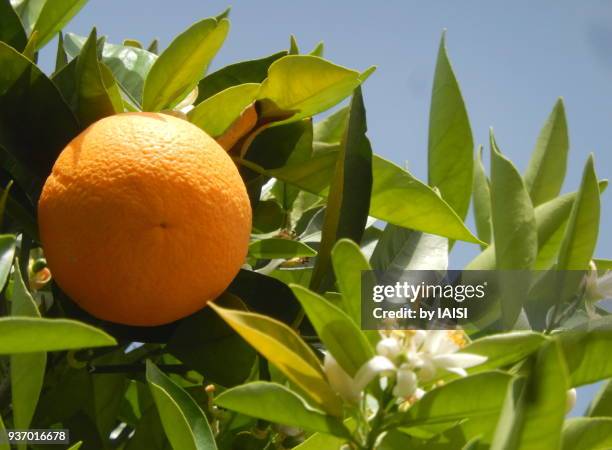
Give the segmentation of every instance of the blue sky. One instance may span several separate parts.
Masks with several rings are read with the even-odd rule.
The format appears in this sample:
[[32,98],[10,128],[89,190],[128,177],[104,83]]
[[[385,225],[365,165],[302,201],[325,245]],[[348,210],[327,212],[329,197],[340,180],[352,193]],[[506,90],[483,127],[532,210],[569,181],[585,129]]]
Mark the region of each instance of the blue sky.
[[[303,51],[309,51],[320,39],[326,43],[325,56],[336,63],[361,70],[375,64],[379,68],[364,86],[370,136],[375,152],[407,166],[418,178],[425,179],[429,105],[436,54],[442,30],[447,29],[447,47],[465,98],[476,142],[486,144],[489,126],[494,127],[499,146],[521,170],[525,168],[540,128],[558,96],[564,96],[568,118],[571,146],[565,192],[578,187],[583,165],[589,152],[595,152],[596,167],[600,178],[612,178],[612,3],[601,0],[588,2],[560,1],[521,1],[509,3],[479,1],[459,2],[450,0],[430,2],[387,0],[383,2],[346,0],[242,1],[232,4],[230,35],[212,66],[212,70],[233,62],[263,56],[288,47],[289,34],[295,34]],[[163,48],[176,35],[198,19],[217,14],[231,4],[217,0],[131,1],[106,0],[90,2],[66,29],[86,35],[94,25],[114,43],[130,37],[146,42],[158,37]],[[602,221],[597,255],[612,258],[612,199],[607,192],[603,197]],[[471,245],[458,245],[452,255],[452,265],[459,268],[478,251]],[[54,55],[53,47],[42,56],[41,64],[49,69]]]

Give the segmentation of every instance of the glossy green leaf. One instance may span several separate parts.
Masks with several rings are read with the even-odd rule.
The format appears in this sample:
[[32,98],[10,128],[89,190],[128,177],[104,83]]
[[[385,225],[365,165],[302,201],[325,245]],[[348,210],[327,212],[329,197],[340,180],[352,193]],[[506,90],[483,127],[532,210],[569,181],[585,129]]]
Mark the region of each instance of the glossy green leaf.
[[[45,352],[34,352],[10,355],[10,368],[13,415],[13,426],[18,429],[29,429],[43,385],[47,356]],[[11,302],[11,317],[29,317],[40,318],[40,313],[35,302],[24,283],[18,266],[16,263],[12,275],[12,279],[7,290],[7,297]],[[17,446],[25,450],[26,444]]]
[[111,73],[98,61],[97,50],[97,34],[94,28],[82,49],[76,63],[76,85],[78,94],[77,101],[77,111],[80,122],[85,127],[100,119],[123,111],[122,102],[117,90],[113,89],[114,79]]
[[15,253],[15,247],[16,239],[14,235],[3,234],[5,235],[0,235],[0,290],[4,288],[9,275],[13,264],[13,260]]
[[147,51],[157,55],[159,54],[159,43],[158,39],[154,39],[147,47]]
[[188,117],[190,121],[208,133],[211,137],[217,137],[221,135],[229,128],[245,109],[255,101],[259,90],[260,85],[256,83],[247,83],[234,86],[220,92],[204,100],[188,113]]
[[222,68],[208,75],[201,80],[198,85],[198,98],[196,103],[200,103],[204,100],[233,86],[250,83],[260,83],[267,77],[268,69],[273,62],[287,55],[287,51],[282,51],[260,59],[250,60],[239,62]]
[[329,434],[319,433],[314,433],[303,442],[295,447],[293,448],[296,450],[313,450],[330,449],[341,448],[342,444],[346,444],[346,439],[335,436]]
[[[137,102],[141,102],[143,90],[144,81],[148,73],[157,57],[154,53],[133,47],[111,44],[104,42],[102,49],[102,62],[109,67],[117,80],[121,85]],[[87,38],[70,33],[66,33],[65,38],[65,49],[69,56],[74,57],[78,56]]]
[[269,67],[267,79],[262,83],[259,99],[265,100],[262,112],[264,117],[288,119],[277,123],[284,123],[288,121],[295,121],[315,115],[328,109],[349,96],[372,72],[372,68],[363,73],[341,67],[319,57],[307,55],[290,55],[277,60]]
[[554,198],[559,194],[565,177],[569,144],[568,130],[563,99],[558,99],[539,136],[525,174],[525,183],[535,207]]
[[[182,320],[173,333],[166,346],[167,351],[176,357],[189,367],[205,375],[207,380],[228,387],[243,383],[249,376],[256,357],[255,351],[220,318],[211,308],[206,308]],[[241,309],[246,308],[242,302],[236,297],[226,293],[215,300],[216,304]]]
[[569,372],[571,386],[576,387],[592,383],[612,377],[612,362],[609,358],[603,357],[609,350],[612,343],[612,328],[609,317],[587,322],[584,326],[559,333],[554,337],[559,343],[563,352]]
[[250,311],[262,314],[278,320],[286,324],[293,324],[301,308],[291,289],[284,283],[264,274],[249,270],[241,269],[228,288],[227,292],[237,297],[244,302]]
[[370,275],[363,275],[363,271],[372,271],[370,265],[357,244],[348,239],[341,239],[336,244],[332,250],[332,259],[333,267],[338,285],[342,296],[342,303],[344,311],[350,316],[355,324],[359,327],[361,326],[361,313],[362,279],[363,276],[367,276],[367,283],[373,285],[375,281],[374,277]]
[[274,259],[278,258],[289,259],[297,257],[311,257],[316,256],[317,252],[305,243],[293,240],[278,238],[271,238],[255,241],[253,241],[249,246],[249,256],[261,259]]
[[0,322],[0,354],[10,354],[77,349],[92,347],[99,347],[116,345],[116,340],[104,332],[89,325],[69,319],[54,319],[19,317],[1,317]]
[[560,347],[553,341],[539,349],[537,356],[529,360],[526,379],[520,378],[514,381],[508,390],[501,415],[490,450],[528,450],[559,449],[561,442],[561,431],[565,414],[566,402],[566,393],[569,387],[568,382],[567,369]]
[[[491,211],[491,203],[490,182],[485,171],[482,159],[482,147],[479,147],[474,165],[473,189],[474,205],[473,203],[474,215],[478,237],[482,241],[490,244],[492,236]],[[483,250],[487,247],[482,246]]]
[[590,155],[585,166],[580,189],[574,203],[560,248],[557,267],[561,270],[586,270],[594,252],[599,230],[600,212],[600,193],[597,179],[594,168],[593,156]]
[[[402,227],[474,243],[481,243],[467,228],[463,222],[446,202],[437,195],[435,191],[395,164],[377,155],[373,155],[372,162],[373,181],[369,215],[376,218]],[[253,170],[295,185],[309,192],[323,196],[328,195],[329,182],[333,175],[339,151],[330,151],[315,155],[307,161],[288,165],[278,169],[267,170],[256,164],[240,159],[239,163]],[[407,198],[411,199],[408,203]]]
[[561,450],[609,450],[612,446],[612,417],[601,418],[573,418],[566,421],[563,428],[562,441]]
[[[555,243],[560,229],[563,230],[571,211],[573,203],[576,199],[577,193],[573,192],[558,197],[535,208],[534,213],[536,221],[538,241],[538,248],[540,252],[547,252],[547,255],[541,255],[541,260],[536,260],[535,269],[545,269],[549,267],[546,262],[556,258],[561,241]],[[490,270],[494,269],[496,264],[495,257],[495,244],[492,244],[469,263],[466,267],[467,270]],[[603,190],[607,184],[606,180],[600,183],[600,190]]]
[[23,50],[27,41],[27,37],[24,29],[19,17],[11,5],[10,0],[0,0],[0,41],[4,42],[19,51]]
[[503,156],[497,147],[491,131],[491,215],[495,248],[496,269],[508,271],[501,281],[501,318],[505,327],[512,327],[518,318],[529,289],[529,285],[525,283],[517,284],[515,277],[524,278],[524,273],[511,271],[519,271],[531,269],[535,261],[538,249],[537,228],[534,209],[522,178],[512,162]]
[[19,16],[28,35],[31,33],[35,23],[40,15],[41,11],[47,0],[10,0],[12,4]]
[[173,448],[188,450],[217,450],[217,444],[205,414],[192,397],[160,370],[149,360],[146,361],[146,378],[167,436]]
[[466,227],[461,219],[445,201],[432,189],[395,164],[375,155],[373,159],[373,182],[370,215],[377,218],[405,228],[409,228],[458,240],[476,243],[481,243]]
[[612,259],[611,259],[594,258],[593,260],[599,270],[612,270]]
[[280,384],[260,381],[242,385],[225,391],[215,398],[215,403],[221,407],[247,415],[272,422],[295,427],[310,431],[315,431],[342,436],[346,436],[348,432],[339,420],[314,409],[306,403],[304,399],[286,387]]
[[320,362],[312,351],[292,329],[280,322],[262,315],[221,308],[211,303],[210,306],[239,334],[260,353],[273,364],[286,376],[305,391],[316,406],[336,416],[341,414],[342,408],[339,398],[331,389],[327,382]]
[[359,327],[347,314],[327,300],[306,288],[298,285],[290,285],[293,291],[303,307],[306,314],[324,345],[349,376],[353,377],[362,366],[374,356],[374,352],[366,337]]
[[68,450],[79,450],[81,447],[83,443],[81,440],[70,447],[69,448]]
[[433,84],[429,124],[428,167],[428,181],[430,186],[438,187],[444,200],[456,211],[460,218],[464,219],[468,210],[472,189],[473,163],[473,154],[474,146],[470,124],[463,98],[456,78],[447,54],[445,42],[445,34],[443,34],[440,44]]
[[542,334],[529,331],[517,331],[513,332],[491,335],[475,340],[459,351],[467,353],[475,354],[487,357],[487,361],[470,369],[468,369],[469,373],[478,373],[484,371],[505,367],[521,361],[538,350],[543,345],[547,342],[546,336]]
[[605,382],[592,400],[586,413],[587,416],[594,417],[612,417],[612,379]]
[[314,135],[313,140],[320,144],[339,145],[346,129],[349,111],[349,106],[340,109],[330,115],[323,120],[316,123],[313,128],[314,130]]
[[448,266],[448,239],[435,235],[420,232],[388,224],[385,228],[375,248],[370,261],[374,270],[397,274],[398,278],[405,270],[446,270]]
[[537,254],[537,230],[534,209],[520,174],[511,162],[501,154],[492,136],[491,137],[491,199],[492,207],[491,211],[497,268],[501,270],[518,270],[531,268]]
[[225,19],[208,18],[198,22],[176,37],[172,42],[156,60],[150,70],[145,81],[143,97],[143,110],[148,111],[157,111],[175,106],[195,87],[204,74],[213,58],[222,45],[229,30],[229,21]]
[[87,0],[54,0],[50,1],[46,1],[33,27],[33,31],[38,33],[36,44],[36,49],[39,49],[46,45],[81,9],[87,2]]
[[65,50],[64,45],[64,40],[63,33],[60,32],[58,36],[58,44],[56,54],[55,64],[55,68],[53,74],[55,74],[68,64],[68,56]]
[[405,413],[398,415],[398,425],[405,427],[451,423],[469,418],[477,420],[486,416],[498,414],[502,406],[504,394],[511,379],[510,375],[500,372],[485,372],[452,381],[425,394],[422,399]]
[[35,176],[32,182],[40,189],[44,180],[51,171],[52,166],[60,152],[71,139],[78,133],[79,129],[75,118],[55,86],[32,62],[4,43],[0,43],[0,65],[3,69],[0,79],[0,146],[6,150],[18,161],[30,169]]
[[318,43],[309,54],[313,56],[323,57],[325,47],[323,41],[322,41]]
[[342,238],[348,238],[360,243],[367,220],[372,186],[372,152],[370,143],[367,135],[366,115],[361,90],[356,89],[351,103],[346,133],[341,143],[333,178],[330,189],[323,227],[320,247],[310,285],[313,290],[322,291],[326,290],[333,281],[331,266],[331,251],[336,241]]

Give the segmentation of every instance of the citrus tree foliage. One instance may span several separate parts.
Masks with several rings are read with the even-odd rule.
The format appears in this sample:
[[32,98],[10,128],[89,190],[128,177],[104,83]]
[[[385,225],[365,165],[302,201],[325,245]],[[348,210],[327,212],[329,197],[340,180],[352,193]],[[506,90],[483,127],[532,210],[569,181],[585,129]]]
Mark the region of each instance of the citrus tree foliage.
[[[95,27],[87,37],[63,31],[85,0],[0,0],[0,209],[3,231],[0,241],[0,434],[6,428],[69,428],[74,447],[84,449],[262,449],[267,448],[330,449],[336,448],[485,449],[602,449],[612,447],[612,397],[608,382],[583,417],[565,420],[567,400],[575,388],[612,377],[612,320],[595,302],[606,295],[605,271],[612,268],[612,261],[593,257],[600,219],[600,195],[608,184],[597,176],[592,155],[586,160],[581,183],[573,192],[562,194],[569,143],[563,102],[559,99],[542,129],[526,171],[521,174],[491,133],[488,151],[476,149],[465,104],[442,38],[435,68],[430,114],[427,181],[421,180],[376,153],[368,138],[363,93],[374,68],[348,69],[325,59],[323,43],[310,52],[301,51],[295,39],[275,54],[238,62],[211,73],[207,69],[229,33],[229,10],[194,23],[160,52],[156,41],[146,46],[134,39],[111,43]],[[42,185],[60,151],[78,133],[102,117],[125,111],[160,111],[184,117],[214,137],[233,157],[247,186],[255,217],[247,262],[225,293],[208,307],[176,323],[154,328],[130,327],[99,321],[78,308],[53,282],[39,244],[35,210]],[[468,269],[590,269],[589,282],[578,300],[557,296],[547,303],[531,301],[533,290],[547,288],[546,278],[520,288],[524,300],[502,303],[503,322],[514,332],[469,334],[462,332],[370,332],[361,330],[361,270],[447,269],[449,252],[457,240],[481,247]],[[56,68],[46,74],[36,65],[38,52],[57,36]],[[526,312],[542,322],[545,332],[532,331],[522,318]],[[471,203],[477,231],[473,233],[464,223]],[[312,118],[339,105],[321,121]]]

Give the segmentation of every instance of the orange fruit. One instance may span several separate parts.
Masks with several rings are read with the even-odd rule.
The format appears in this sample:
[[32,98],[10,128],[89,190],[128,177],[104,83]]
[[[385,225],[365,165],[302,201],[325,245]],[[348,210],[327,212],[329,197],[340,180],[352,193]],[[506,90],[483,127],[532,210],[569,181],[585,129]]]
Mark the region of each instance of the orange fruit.
[[157,113],[126,113],[104,118],[93,124],[67,145],[58,158],[44,186],[38,205],[40,236],[48,265],[58,285],[81,307],[98,318],[129,325],[158,325],[171,322],[197,311],[225,290],[239,270],[246,257],[251,227],[251,208],[245,186],[234,163],[223,148],[203,131],[183,119]]

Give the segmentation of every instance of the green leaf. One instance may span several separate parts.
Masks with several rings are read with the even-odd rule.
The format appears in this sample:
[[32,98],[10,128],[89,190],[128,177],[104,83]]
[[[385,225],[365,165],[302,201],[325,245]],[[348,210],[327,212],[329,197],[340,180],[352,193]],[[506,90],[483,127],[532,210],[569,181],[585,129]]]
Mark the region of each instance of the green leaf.
[[65,50],[64,45],[64,39],[63,34],[61,31],[58,35],[58,44],[57,48],[55,64],[55,68],[53,73],[54,75],[60,71],[64,67],[68,64],[68,56]]
[[[549,267],[546,263],[552,256],[556,260],[557,251],[560,245],[560,238],[558,245],[554,242],[560,229],[562,229],[570,214],[572,207],[578,193],[572,192],[558,197],[535,208],[534,214],[536,220],[538,243],[538,248],[540,252],[547,252],[549,255],[540,255],[542,260],[536,262],[535,269],[545,269]],[[495,257],[495,244],[492,244],[483,251],[466,266],[466,270],[493,270],[496,264]],[[603,180],[600,184],[600,190],[603,190],[608,183]]]
[[249,60],[226,66],[208,75],[201,80],[198,85],[198,98],[196,103],[200,103],[204,100],[233,86],[250,83],[260,83],[267,77],[268,69],[273,62],[287,55],[287,51],[282,51],[260,59]]
[[[435,191],[395,164],[377,155],[373,155],[372,162],[373,181],[369,215],[376,218],[402,227],[474,243],[482,243],[469,230],[453,210]],[[333,176],[334,169],[338,158],[338,151],[330,151],[316,154],[307,161],[288,165],[280,168],[267,170],[259,165],[243,159],[237,159],[240,164],[255,171],[297,186],[316,195],[327,196],[329,183]],[[411,199],[408,203],[407,198]]]
[[14,235],[3,234],[5,235],[0,235],[0,291],[4,288],[9,275],[13,264],[13,260],[15,253],[15,247],[16,239]]
[[147,359],[146,368],[146,378],[157,407],[164,429],[173,448],[188,450],[216,450],[217,446],[211,429],[205,414],[192,397],[155,366],[151,361]]
[[580,189],[572,208],[559,253],[557,268],[561,270],[586,270],[591,259],[596,245],[599,228],[600,214],[600,193],[594,167],[593,156],[590,155],[585,166]]
[[83,443],[83,441],[79,441],[70,447],[69,448],[68,450],[79,450],[81,447]]
[[46,351],[54,351],[109,346],[117,345],[115,339],[102,331],[84,323],[66,319],[54,319],[19,317],[1,317],[0,322],[0,354],[13,354]]
[[336,241],[342,238],[348,238],[360,243],[368,216],[372,183],[372,152],[370,142],[366,135],[367,130],[365,109],[362,96],[361,89],[356,89],[351,103],[346,133],[341,143],[339,153],[327,203],[320,247],[310,285],[314,291],[324,291],[332,284],[333,280],[330,268],[331,262],[331,251]]
[[612,328],[608,317],[588,322],[583,326],[556,334],[555,339],[560,345],[566,361],[570,376],[570,383],[572,387],[576,387],[592,383],[612,377],[612,359],[601,356],[607,354],[612,344]]
[[147,50],[147,51],[157,55],[159,54],[159,43],[158,39],[155,39],[148,45]]
[[372,72],[372,68],[363,73],[341,67],[319,57],[307,55],[288,55],[276,61],[269,67],[267,79],[262,83],[259,99],[268,100],[263,103],[262,116],[281,120],[277,124],[295,121],[318,114],[330,108],[350,95]]
[[39,49],[46,45],[80,10],[87,2],[87,0],[54,0],[50,1],[46,1],[37,19],[32,32],[38,32],[36,44],[36,49]]
[[374,352],[365,335],[347,314],[324,298],[306,288],[299,285],[290,285],[293,291],[300,302],[323,344],[349,376],[353,377],[362,366],[374,356]]
[[361,325],[361,308],[362,286],[362,276],[368,276],[368,283],[375,284],[374,276],[369,275],[362,275],[364,271],[371,271],[372,269],[357,244],[348,239],[340,239],[331,251],[333,267],[340,291],[342,295],[342,301],[343,309],[359,328]]
[[491,131],[491,213],[495,251],[496,269],[510,271],[501,280],[501,309],[502,321],[505,327],[512,327],[518,318],[529,289],[529,285],[525,283],[520,284],[516,282],[518,277],[524,279],[524,272],[519,272],[531,269],[535,261],[538,247],[536,219],[534,209],[522,178],[510,160],[504,157],[498,149]]
[[314,56],[323,57],[324,53],[324,42],[322,41],[320,42],[319,42],[309,54],[310,55]]
[[[157,57],[154,53],[133,47],[111,44],[104,42],[102,49],[102,62],[109,67],[119,83],[137,102],[141,102],[143,90],[144,81],[147,76]],[[78,56],[87,38],[70,33],[66,33],[65,38],[65,49],[69,56],[74,57]]]
[[399,278],[404,270],[446,270],[448,266],[448,239],[435,235],[420,232],[388,224],[385,228],[375,248],[370,261],[373,269],[379,271],[394,274]]
[[317,252],[309,246],[301,242],[287,239],[277,238],[272,238],[254,241],[249,245],[249,256],[261,259],[274,259],[278,258],[289,259],[297,257],[311,257],[316,256]]
[[491,185],[492,215],[493,232],[495,244],[496,264],[499,270],[518,270],[531,268],[537,252],[537,231],[534,210],[522,178],[512,163],[502,155],[491,134]]
[[126,46],[131,47],[138,48],[142,49],[143,47],[141,42],[137,40],[133,39],[126,39],[123,41],[123,45]]
[[188,117],[190,121],[213,137],[221,136],[234,122],[246,108],[254,102],[257,96],[260,85],[256,83],[247,83],[234,86],[220,92],[204,100],[188,113]]
[[447,54],[444,33],[441,39],[433,84],[429,122],[428,169],[428,181],[430,186],[436,187],[440,190],[442,197],[457,213],[461,219],[465,218],[469,206],[472,189],[473,163],[473,153],[474,145],[469,120],[461,92]]
[[535,207],[554,198],[559,194],[565,177],[569,144],[568,131],[563,100],[559,98],[540,133],[525,175],[525,183]]
[[[205,308],[200,311],[182,320],[173,333],[167,344],[166,350],[176,357],[188,366],[196,370],[205,376],[207,380],[227,387],[242,383],[249,377],[257,353],[238,335],[210,308]],[[238,298],[227,294],[215,300],[216,304],[238,308],[245,308]]]
[[379,219],[402,227],[459,240],[475,243],[481,243],[466,227],[462,220],[450,206],[432,189],[398,166],[376,155],[373,159],[373,182],[370,215]]
[[573,418],[566,421],[563,428],[562,443],[561,450],[607,450],[612,448],[612,418],[608,417],[604,418],[584,418]]
[[24,29],[19,17],[11,5],[10,0],[0,0],[0,41],[4,42],[19,51],[23,50],[27,42],[27,37]]
[[239,334],[260,353],[273,364],[294,383],[302,388],[315,405],[336,416],[341,415],[342,407],[339,398],[331,389],[327,382],[320,362],[312,351],[292,329],[280,322],[265,316],[261,315],[222,308],[211,303],[210,306]]
[[110,72],[98,61],[97,50],[97,35],[95,27],[82,49],[76,64],[76,81],[78,94],[77,107],[79,120],[84,127],[100,119],[123,111],[122,102],[118,92],[112,89],[115,80]]
[[47,1],[48,0],[11,0],[11,3],[15,9],[19,16],[28,35],[32,32],[35,23],[40,15],[42,9]]
[[[13,426],[18,429],[29,429],[39,398],[42,389],[45,373],[47,357],[45,352],[35,352],[10,355],[10,369],[13,416]],[[17,262],[13,271],[11,283],[6,296],[11,302],[11,317],[29,317],[40,318],[40,313],[35,302],[24,283]],[[26,449],[25,443],[17,447]]]
[[589,417],[612,417],[612,380],[607,380],[603,385],[593,399],[586,413]]
[[0,43],[0,65],[3,69],[0,79],[0,145],[35,175],[33,182],[40,189],[59,153],[65,146],[79,131],[77,123],[69,107],[64,101],[54,85],[32,62],[4,43]]
[[559,449],[561,442],[561,431],[565,414],[566,402],[566,393],[569,387],[567,380],[567,369],[559,346],[553,341],[542,347],[535,357],[531,358],[528,362],[526,379],[520,378],[514,381],[508,390],[501,415],[490,450],[528,450]]
[[421,426],[425,424],[430,425],[456,422],[469,418],[477,420],[486,416],[498,414],[503,404],[503,396],[511,379],[510,375],[500,372],[486,372],[454,380],[425,394],[417,403],[405,413],[398,414],[398,422],[404,427]]
[[542,334],[529,331],[517,331],[507,333],[491,335],[475,340],[459,351],[467,353],[475,354],[487,357],[487,361],[468,370],[469,373],[478,373],[484,371],[510,366],[524,359],[535,352],[548,341],[547,337]]
[[157,111],[175,106],[195,87],[204,74],[211,61],[223,43],[229,30],[229,22],[226,18],[218,21],[214,18],[209,18],[198,22],[176,37],[157,59],[151,68],[145,81],[143,97],[143,110],[148,111]]
[[[478,151],[474,166],[473,190],[474,204],[474,215],[478,237],[482,241],[486,243],[491,243],[492,234],[491,213],[491,203],[490,182],[485,171],[482,159],[483,150],[481,145]],[[487,246],[480,246],[484,250]]]
[[348,432],[339,420],[312,408],[305,400],[285,386],[275,383],[258,381],[242,385],[225,391],[215,398],[215,403],[221,407],[247,415],[272,422],[295,427],[310,431],[316,431],[341,436],[346,436]]
[[1,416],[0,417],[0,450],[11,450],[9,445],[8,442],[8,435],[7,435],[5,426]]
[[611,259],[594,258],[593,260],[599,270],[612,270],[612,259]]
[[291,289],[284,283],[276,279],[254,271],[241,269],[226,291],[237,297],[244,302],[250,311],[259,313],[288,324],[294,323],[296,317],[301,308]]
[[299,55],[300,51],[299,52],[299,47],[295,35],[291,34],[290,37],[290,43],[289,54],[292,55]]

